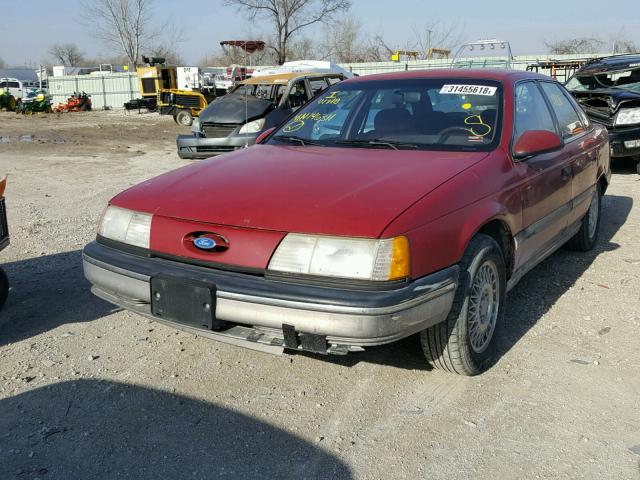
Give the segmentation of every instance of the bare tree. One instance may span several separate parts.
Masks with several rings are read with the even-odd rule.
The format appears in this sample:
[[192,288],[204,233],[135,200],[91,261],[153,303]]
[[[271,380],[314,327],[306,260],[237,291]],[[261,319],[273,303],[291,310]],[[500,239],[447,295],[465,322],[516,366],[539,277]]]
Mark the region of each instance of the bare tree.
[[340,63],[350,63],[371,61],[378,58],[373,58],[366,42],[363,37],[361,30],[361,25],[358,21],[351,17],[344,17],[346,18],[336,20],[325,32],[325,39],[319,56],[323,59],[329,58]]
[[72,43],[67,43],[63,44],[54,44],[49,48],[48,52],[57,63],[67,66],[78,66],[83,63],[85,59],[83,53],[79,50],[78,46]]
[[287,58],[290,60],[297,60],[308,59],[316,57],[316,42],[309,38],[306,37],[299,40],[290,43],[287,48]]
[[151,26],[152,6],[153,0],[86,0],[84,4],[84,22],[92,28],[92,34],[119,49],[127,58],[130,63],[136,66],[140,56],[142,45],[157,36],[157,32],[153,31]]
[[275,53],[279,64],[284,63],[287,59],[287,50],[290,40],[303,29],[319,22],[328,22],[336,15],[349,9],[351,5],[351,0],[224,0],[225,5],[235,7],[239,10],[245,12],[252,21],[257,17],[262,17],[270,20],[273,28],[274,42],[270,47]]
[[544,43],[550,54],[580,54],[595,53],[603,49],[603,43],[600,39],[584,37],[545,42]]
[[451,50],[462,42],[462,28],[460,23],[454,22],[449,23],[442,21],[433,21],[425,25],[413,25],[412,30],[414,39],[411,48],[420,52],[423,58],[428,58],[430,49],[434,48]]
[[621,35],[619,35],[613,39],[613,44],[612,53],[615,54],[633,53],[640,52],[640,47],[632,40]]

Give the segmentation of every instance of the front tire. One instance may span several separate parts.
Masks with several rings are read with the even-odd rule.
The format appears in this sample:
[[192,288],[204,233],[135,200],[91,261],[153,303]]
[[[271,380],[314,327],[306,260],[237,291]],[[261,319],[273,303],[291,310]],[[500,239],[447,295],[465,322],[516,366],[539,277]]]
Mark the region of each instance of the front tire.
[[463,375],[477,375],[487,369],[496,355],[496,339],[503,323],[503,317],[506,288],[506,278],[504,257],[501,249],[494,239],[484,234],[478,234],[471,241],[460,263],[460,276],[451,311],[445,321],[421,332],[421,342],[424,354],[431,365],[436,368]]
[[601,214],[601,191],[598,183],[594,192],[593,192],[589,209],[582,219],[580,229],[567,243],[568,248],[575,251],[585,252],[591,250],[596,244],[599,231]]

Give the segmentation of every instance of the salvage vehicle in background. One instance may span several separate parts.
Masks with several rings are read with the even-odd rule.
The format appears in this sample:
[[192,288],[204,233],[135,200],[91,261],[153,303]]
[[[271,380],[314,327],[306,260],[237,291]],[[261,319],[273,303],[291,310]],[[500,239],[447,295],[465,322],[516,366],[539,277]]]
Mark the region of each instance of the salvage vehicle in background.
[[27,94],[27,89],[22,81],[16,78],[4,78],[0,78],[0,90],[4,90],[13,96],[17,101]]
[[611,150],[611,157],[632,159],[637,162],[636,168],[640,174],[640,54],[631,54],[606,57],[592,60],[567,81],[566,86],[582,107],[591,121],[604,126],[608,130]]
[[185,159],[205,158],[253,145],[260,132],[278,124],[310,99],[333,84],[344,79],[345,75],[341,73],[291,72],[271,75],[256,76],[246,80],[228,94],[214,101],[200,113],[198,120],[193,123],[192,135],[179,135],[176,140],[179,157]]
[[[6,177],[0,181],[0,251],[4,250],[9,244],[9,235],[5,201],[4,194],[7,181]],[[8,277],[4,271],[0,266],[0,309],[2,308],[7,298],[9,290],[9,284]]]
[[395,73],[351,79],[332,85],[277,127],[262,132],[256,146],[179,169],[134,186],[113,198],[100,221],[97,238],[83,250],[84,273],[97,296],[158,321],[210,338],[277,354],[285,348],[328,354],[345,354],[419,333],[426,359],[436,367],[468,376],[480,373],[495,361],[507,293],[528,271],[564,244],[583,252],[596,245],[601,217],[601,199],[610,181],[608,137],[605,128],[590,122],[564,87],[543,75],[505,70],[444,70]]
[[22,114],[45,113],[52,113],[51,97],[43,90],[32,90],[24,97],[17,102],[16,107],[16,113]]
[[0,88],[0,110],[15,111],[17,103],[15,97],[5,89]]

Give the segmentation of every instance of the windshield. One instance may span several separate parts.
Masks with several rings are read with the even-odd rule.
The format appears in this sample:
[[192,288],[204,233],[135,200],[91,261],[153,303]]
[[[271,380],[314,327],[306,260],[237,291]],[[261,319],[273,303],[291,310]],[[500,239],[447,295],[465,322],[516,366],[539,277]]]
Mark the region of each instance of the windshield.
[[276,99],[278,92],[284,86],[269,84],[259,84],[253,85],[241,85],[227,95],[242,97],[246,95],[257,99],[273,101]]
[[499,140],[499,126],[502,109],[502,88],[499,82],[481,79],[465,79],[439,78],[431,79],[384,80],[336,84],[299,110],[272,135],[270,142],[279,143],[283,142],[356,148],[381,148],[469,151],[494,149]]
[[570,79],[566,84],[567,89],[573,91],[585,91],[610,88],[626,89],[636,91],[640,91],[640,68],[629,69],[607,72],[603,72],[596,74],[585,75],[577,74]]

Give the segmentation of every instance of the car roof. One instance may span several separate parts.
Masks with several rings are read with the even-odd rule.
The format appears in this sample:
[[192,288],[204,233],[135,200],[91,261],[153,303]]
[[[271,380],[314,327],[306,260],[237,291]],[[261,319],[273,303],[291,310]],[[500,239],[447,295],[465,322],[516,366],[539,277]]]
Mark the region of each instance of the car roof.
[[289,72],[277,74],[253,77],[243,81],[241,84],[251,85],[262,84],[285,84],[293,79],[311,77],[338,76],[341,73],[331,72]]
[[621,55],[618,55],[594,59],[588,62],[583,68],[579,70],[578,74],[591,74],[606,71],[624,70],[630,68],[640,67],[640,55],[636,54],[625,54]]
[[524,79],[536,79],[551,80],[550,77],[532,72],[518,70],[502,69],[481,68],[471,69],[441,68],[440,69],[418,70],[378,74],[356,77],[345,81],[350,83],[355,82],[378,81],[393,80],[416,79],[445,78],[454,79],[467,79],[494,80],[506,83],[513,82]]

